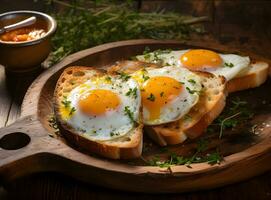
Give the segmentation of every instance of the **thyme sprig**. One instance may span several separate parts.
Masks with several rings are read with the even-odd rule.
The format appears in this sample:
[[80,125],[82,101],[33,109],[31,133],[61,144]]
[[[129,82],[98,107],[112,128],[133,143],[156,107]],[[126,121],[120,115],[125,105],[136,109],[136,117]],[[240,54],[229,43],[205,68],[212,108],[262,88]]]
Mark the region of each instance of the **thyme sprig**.
[[208,147],[208,141],[203,139],[202,139],[198,141],[195,153],[191,156],[190,157],[186,157],[178,155],[174,152],[169,152],[169,159],[167,160],[161,160],[159,156],[155,156],[151,159],[148,162],[149,165],[154,166],[158,166],[162,168],[167,167],[169,167],[175,165],[185,165],[190,168],[192,163],[199,163],[206,162],[211,165],[215,164],[219,164],[223,159],[223,156],[220,154],[218,149],[211,153],[208,153],[204,154]]
[[[149,13],[139,12],[136,8],[132,1],[112,1],[107,0],[97,1],[76,0],[71,3],[59,0],[48,0],[49,13],[57,20],[58,26],[58,30],[52,39],[53,47],[53,51],[50,57],[49,65],[57,62],[64,57],[74,52],[104,43],[122,40],[143,38],[162,39],[183,39],[188,37],[190,33],[195,33],[202,32],[202,27],[196,27],[192,24],[204,22],[209,19],[206,17],[198,17],[198,18],[183,16],[177,13],[158,11]],[[55,8],[61,7],[61,12]]]

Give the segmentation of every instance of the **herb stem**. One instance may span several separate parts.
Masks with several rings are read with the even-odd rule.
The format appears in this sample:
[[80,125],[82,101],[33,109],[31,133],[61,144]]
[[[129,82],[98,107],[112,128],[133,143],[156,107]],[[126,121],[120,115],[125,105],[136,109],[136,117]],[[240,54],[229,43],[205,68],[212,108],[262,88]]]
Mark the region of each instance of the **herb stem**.
[[221,139],[223,134],[223,130],[224,124],[227,120],[231,119],[241,114],[241,112],[239,112],[222,120],[221,124],[220,125],[219,139]]

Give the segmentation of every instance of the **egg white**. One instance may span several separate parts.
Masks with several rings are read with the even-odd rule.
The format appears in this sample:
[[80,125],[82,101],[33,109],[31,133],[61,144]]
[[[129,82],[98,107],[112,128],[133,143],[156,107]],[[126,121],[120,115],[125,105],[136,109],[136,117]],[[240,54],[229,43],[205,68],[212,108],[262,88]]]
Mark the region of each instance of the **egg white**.
[[[150,113],[147,108],[143,104],[143,120],[144,124],[151,125],[156,125],[170,122],[175,121],[181,118],[188,113],[191,108],[197,103],[199,98],[199,94],[202,88],[201,83],[201,77],[192,72],[184,68],[177,67],[173,66],[166,66],[161,68],[145,68],[144,70],[140,70],[132,74],[132,77],[137,80],[141,88],[146,84],[148,80],[144,80],[144,76],[148,76],[150,78],[158,76],[163,76],[172,78],[183,84],[184,89],[175,99],[163,106],[160,110],[160,117],[154,120],[150,120],[149,117]],[[195,91],[192,94],[191,91]],[[193,82],[190,81],[193,80]]]
[[[232,79],[238,75],[240,73],[248,68],[250,63],[250,59],[249,57],[245,57],[233,54],[219,54],[223,60],[223,64],[217,68],[206,68],[202,71],[206,71],[211,73],[217,76],[220,75],[225,77],[228,81]],[[138,60],[148,62],[154,63],[158,63],[164,65],[168,65],[184,67],[184,65],[182,64],[180,59],[183,54],[190,50],[169,51],[170,50],[166,51],[157,51],[149,53],[144,55],[140,55],[136,57]],[[233,67],[226,66],[225,63],[229,63],[228,64],[232,63]]]
[[[85,83],[78,86],[73,89],[67,97],[67,100],[70,101],[70,107],[74,107],[75,111],[69,119],[67,119],[67,124],[72,127],[80,133],[92,140],[97,140],[101,141],[108,140],[119,137],[123,136],[129,132],[134,126],[134,122],[127,114],[124,108],[128,108],[132,115],[132,117],[135,121],[139,121],[139,112],[141,104],[141,100],[140,91],[139,87],[136,81],[131,78],[126,81],[118,77],[110,77],[110,81],[105,77],[101,77],[95,79],[86,81]],[[104,89],[109,90],[117,94],[121,101],[121,103],[116,110],[108,111],[105,115],[97,116],[91,116],[87,115],[80,111],[79,104],[80,97],[88,93],[94,89]],[[136,96],[132,95],[126,95],[130,88],[132,89],[136,88]]]

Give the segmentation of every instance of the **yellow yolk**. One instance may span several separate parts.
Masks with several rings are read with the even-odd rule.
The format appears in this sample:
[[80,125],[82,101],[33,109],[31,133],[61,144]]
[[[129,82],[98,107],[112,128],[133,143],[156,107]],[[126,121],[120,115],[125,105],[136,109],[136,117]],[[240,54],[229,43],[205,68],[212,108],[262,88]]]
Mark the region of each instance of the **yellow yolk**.
[[183,54],[180,59],[182,64],[187,68],[191,70],[202,70],[208,68],[216,68],[222,65],[222,59],[219,54],[209,50],[199,49],[195,49],[197,50],[190,50]]
[[95,116],[103,115],[108,111],[112,110],[116,110],[117,108],[120,104],[120,99],[118,95],[113,92],[109,90],[101,89],[97,89],[93,90],[87,95],[82,96],[79,101],[79,107],[82,112],[88,115]]
[[160,115],[160,111],[162,107],[174,99],[182,92],[183,88],[182,84],[173,78],[161,76],[155,76],[157,77],[150,78],[143,86],[142,93],[141,91],[143,107],[144,105],[148,111],[150,112],[149,119],[149,120],[153,120],[158,119]]

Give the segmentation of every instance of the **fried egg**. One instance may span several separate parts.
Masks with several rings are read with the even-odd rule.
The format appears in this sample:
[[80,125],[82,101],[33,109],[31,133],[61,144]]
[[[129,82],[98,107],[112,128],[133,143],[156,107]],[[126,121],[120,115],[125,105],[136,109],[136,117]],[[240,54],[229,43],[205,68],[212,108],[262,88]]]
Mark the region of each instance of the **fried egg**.
[[215,52],[210,50],[200,49],[192,49],[190,50],[182,50],[178,51],[164,50],[159,50],[149,53],[143,55],[137,56],[137,59],[141,61],[156,63],[159,63],[163,65],[169,65],[183,67],[188,69],[192,71],[204,71],[209,72],[218,76],[218,75],[225,76],[226,80],[230,80],[237,76],[240,72],[241,73],[249,67],[250,60],[249,57],[243,57],[238,55],[232,54],[219,54]]
[[97,141],[111,140],[111,139],[123,136],[129,132],[133,128],[136,121],[139,122],[139,117],[141,102],[141,96],[139,86],[136,81],[129,77],[124,78],[120,76],[104,76],[102,77],[95,77],[90,79],[74,88],[65,98],[61,110],[63,117],[69,126],[70,126],[80,133],[87,137]]
[[166,66],[162,68],[145,68],[141,70],[137,71],[131,75],[140,85],[142,102],[143,108],[143,120],[144,124],[151,125],[156,125],[170,122],[175,121],[179,119],[189,112],[189,111],[197,102],[199,98],[199,94],[202,88],[201,83],[201,78],[197,75],[184,68],[173,66]]

